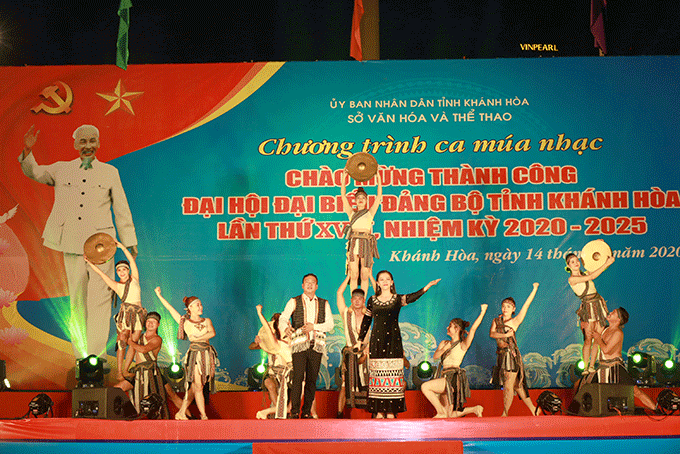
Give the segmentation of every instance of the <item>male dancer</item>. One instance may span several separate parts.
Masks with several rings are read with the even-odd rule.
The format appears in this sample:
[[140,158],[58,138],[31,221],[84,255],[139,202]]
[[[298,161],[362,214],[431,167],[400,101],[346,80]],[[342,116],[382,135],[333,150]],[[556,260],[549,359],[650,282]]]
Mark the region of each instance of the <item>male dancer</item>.
[[[135,351],[135,365],[132,369],[133,378],[126,378],[114,386],[127,392],[132,391],[132,401],[137,411],[140,412],[140,401],[149,394],[156,393],[162,398],[163,404],[160,415],[161,419],[168,419],[169,414],[166,402],[166,394],[179,409],[183,402],[177,395],[172,388],[163,378],[157,364],[157,358],[162,345],[162,339],[157,332],[161,317],[157,312],[148,312],[145,324],[146,330],[136,343],[131,337],[127,339],[129,347]],[[191,415],[187,411],[187,416]]]
[[626,324],[629,318],[628,312],[624,308],[619,307],[608,314],[606,318],[610,325],[600,333],[595,330],[591,333],[594,340],[600,347],[600,356],[598,369],[588,377],[589,381],[597,383],[605,383],[634,385],[634,396],[643,403],[644,406],[651,410],[657,411],[657,406],[649,396],[637,387],[633,379],[625,368],[622,357],[622,347],[624,336],[623,332],[621,328]]
[[[322,357],[325,352],[325,334],[332,329],[334,324],[329,304],[327,300],[317,297],[318,281],[316,275],[310,273],[304,276],[302,282],[303,293],[289,300],[280,318],[280,322],[287,335],[291,336],[292,361],[293,365],[293,377],[291,401],[291,418],[312,418],[311,409],[316,390],[316,383]],[[304,380],[304,402],[301,409],[301,395]]]
[[368,349],[368,341],[366,341],[364,349],[356,353],[351,349],[357,342],[365,311],[365,291],[361,289],[354,289],[351,294],[351,303],[348,308],[345,301],[344,294],[349,280],[345,278],[337,291],[336,301],[343,323],[345,336],[347,344],[342,350],[341,383],[338,405],[338,418],[342,418],[344,409],[349,397],[348,406],[355,408],[365,408],[367,400],[368,384],[368,371],[367,367]]

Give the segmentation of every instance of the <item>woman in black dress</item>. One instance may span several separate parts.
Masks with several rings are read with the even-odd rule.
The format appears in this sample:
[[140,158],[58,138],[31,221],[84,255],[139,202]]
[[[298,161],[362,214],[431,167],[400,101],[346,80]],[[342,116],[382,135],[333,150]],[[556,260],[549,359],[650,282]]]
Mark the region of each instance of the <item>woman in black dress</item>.
[[367,312],[363,320],[359,337],[354,349],[359,349],[373,321],[373,326],[369,344],[369,389],[367,409],[377,418],[394,418],[398,412],[405,412],[404,392],[405,388],[404,373],[404,358],[402,342],[399,326],[399,314],[402,307],[414,302],[430,288],[438,283],[441,279],[432,280],[423,288],[417,292],[405,295],[397,294],[395,288],[392,274],[384,270],[378,273],[376,278],[377,286],[375,293],[367,302]]

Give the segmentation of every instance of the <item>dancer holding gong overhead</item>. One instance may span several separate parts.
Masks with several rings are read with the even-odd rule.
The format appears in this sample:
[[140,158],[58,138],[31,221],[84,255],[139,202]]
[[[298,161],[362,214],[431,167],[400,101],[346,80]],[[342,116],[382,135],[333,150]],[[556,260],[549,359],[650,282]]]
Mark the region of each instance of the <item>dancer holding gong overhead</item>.
[[[349,224],[343,233],[347,241],[346,273],[350,278],[350,288],[352,292],[358,287],[360,278],[362,288],[366,293],[369,283],[369,278],[372,274],[372,270],[374,258],[379,258],[376,238],[372,231],[375,216],[382,202],[382,186],[380,174],[377,170],[377,162],[373,156],[362,152],[354,155],[348,160],[341,179],[341,195],[343,202],[343,209],[349,219]],[[368,207],[368,195],[364,189],[360,187],[355,192],[354,199],[357,208],[354,210],[347,196],[346,183],[346,174],[358,181],[367,181],[375,175],[377,184],[377,195],[373,204]]]

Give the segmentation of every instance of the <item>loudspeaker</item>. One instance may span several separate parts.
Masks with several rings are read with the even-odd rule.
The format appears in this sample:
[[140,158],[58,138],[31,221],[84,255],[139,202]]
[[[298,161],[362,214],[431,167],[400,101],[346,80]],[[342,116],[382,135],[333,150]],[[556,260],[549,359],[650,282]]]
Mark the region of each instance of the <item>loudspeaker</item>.
[[634,398],[633,385],[607,384],[588,383],[582,385],[579,389],[569,407],[568,412],[579,416],[594,416],[599,417],[634,413]]
[[111,419],[127,419],[137,416],[137,412],[125,392],[118,388],[114,388],[93,387],[91,388],[77,388],[72,391],[72,417],[88,418]]

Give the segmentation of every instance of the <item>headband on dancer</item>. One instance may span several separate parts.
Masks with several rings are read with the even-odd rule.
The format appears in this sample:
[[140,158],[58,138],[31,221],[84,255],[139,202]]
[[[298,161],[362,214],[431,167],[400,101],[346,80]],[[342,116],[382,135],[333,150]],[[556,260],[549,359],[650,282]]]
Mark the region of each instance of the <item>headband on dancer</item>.
[[115,267],[116,271],[119,267],[123,267],[127,268],[128,271],[130,271],[130,266],[128,261],[125,260],[121,260],[116,263]]
[[159,313],[155,312],[149,312],[147,315],[147,319],[151,318],[157,320],[160,324],[161,317]]

